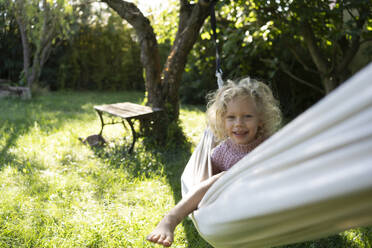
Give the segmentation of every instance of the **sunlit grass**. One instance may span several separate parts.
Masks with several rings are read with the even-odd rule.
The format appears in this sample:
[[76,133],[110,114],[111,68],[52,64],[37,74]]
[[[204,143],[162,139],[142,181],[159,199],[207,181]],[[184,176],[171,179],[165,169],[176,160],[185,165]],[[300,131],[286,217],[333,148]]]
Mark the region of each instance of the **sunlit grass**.
[[[143,95],[139,93],[123,93],[61,92],[41,96],[29,101],[20,101],[16,99],[0,99],[0,247],[159,247],[145,241],[145,237],[163,216],[180,198],[180,175],[190,155],[190,151],[186,150],[165,151],[145,148],[139,139],[133,154],[126,154],[131,139],[122,139],[126,132],[121,125],[112,125],[105,127],[103,134],[108,143],[105,148],[94,150],[81,143],[78,138],[98,133],[100,129],[100,122],[93,109],[93,105],[122,101],[143,102]],[[340,235],[294,247],[351,247],[366,248],[371,247],[371,229],[361,228],[341,233]],[[188,106],[182,106],[181,111],[181,122],[190,142],[195,146],[205,128],[203,108]],[[173,247],[209,247],[196,232],[190,220],[186,220],[176,228],[176,239]]]
[[[100,129],[100,122],[93,109],[93,105],[121,101],[142,102],[142,94],[109,93],[105,94],[91,93],[57,93],[36,98],[31,101],[19,101],[15,99],[2,99],[0,103],[1,108],[0,127],[0,247],[155,247],[144,238],[162,217],[175,203],[175,195],[180,197],[179,186],[174,193],[169,175],[178,176],[188,156],[182,154],[177,159],[175,154],[167,155],[145,150],[139,141],[134,154],[128,156],[126,149],[130,140],[123,139],[125,131],[121,125],[106,126],[103,134],[109,143],[106,148],[95,151],[82,144],[78,138],[97,133]],[[188,247],[184,225],[180,225],[177,229],[175,247]],[[195,239],[190,242],[203,243],[193,230]],[[169,163],[165,164],[164,155]],[[192,227],[187,221],[185,226]]]

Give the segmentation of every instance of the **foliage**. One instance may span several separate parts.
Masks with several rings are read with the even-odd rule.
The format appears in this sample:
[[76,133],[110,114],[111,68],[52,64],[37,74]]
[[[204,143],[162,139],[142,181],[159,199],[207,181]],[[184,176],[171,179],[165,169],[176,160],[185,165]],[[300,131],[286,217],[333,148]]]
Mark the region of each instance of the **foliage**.
[[[215,83],[212,79],[214,78],[213,64],[214,48],[205,44],[205,43],[210,42],[199,38],[197,43],[194,46],[188,57],[188,62],[186,66],[185,71],[182,76],[182,83],[180,86],[180,98],[182,102],[190,104],[203,104],[207,92],[215,88]],[[179,1],[173,0],[169,0],[165,3],[171,7],[165,8],[161,5],[152,10],[152,14],[149,18],[154,28],[159,46],[159,50],[161,58],[161,64],[164,64],[167,58],[176,36],[178,22]],[[209,50],[207,56],[204,52],[207,46]],[[206,63],[207,61],[211,63]]]
[[180,7],[178,2],[180,1],[174,0],[161,1],[163,2],[158,7],[152,10],[154,13],[149,18],[154,28],[154,32],[156,33],[158,43],[161,44],[168,43],[172,45],[176,36],[178,20],[178,12]]
[[249,7],[250,11],[254,13],[258,21],[266,25],[267,39],[275,44],[276,52],[280,57],[291,56],[293,61],[276,64],[278,68],[287,73],[290,63],[289,62],[300,64],[306,72],[313,73],[321,84],[323,89],[327,93],[350,76],[351,72],[348,68],[353,58],[359,50],[361,44],[372,38],[367,26],[372,16],[372,8],[369,0],[348,1],[350,0],[338,1],[295,1],[291,2],[285,1],[268,1],[253,0]]
[[[329,1],[263,1],[259,0],[245,1],[219,1],[216,8],[217,24],[218,47],[222,56],[222,67],[225,79],[236,79],[247,75],[267,82],[273,89],[282,104],[285,117],[291,119],[298,115],[324,96],[326,90],[322,82],[331,76],[339,83],[346,79],[370,61],[372,54],[365,54],[365,59],[358,63],[360,67],[350,66],[340,72],[336,72],[342,63],[350,63],[346,53],[352,50],[352,41],[360,35],[359,45],[371,39],[369,29],[371,29],[371,5],[365,1],[338,1],[332,9]],[[210,25],[204,25],[201,36],[189,59],[181,90],[181,96],[184,101],[204,103],[204,93],[217,87],[214,76],[215,64],[215,58],[214,45],[212,39]],[[309,22],[314,34],[322,56],[329,64],[328,69],[335,69],[323,75],[316,66],[307,45],[304,40],[301,26],[305,21]],[[361,28],[359,22],[366,21],[365,26]],[[350,13],[354,14],[352,19]]]
[[93,24],[87,25],[81,24],[74,36],[64,42],[64,46],[57,52],[60,58],[57,63],[58,69],[57,74],[48,76],[58,78],[52,88],[59,89],[77,89],[106,90],[132,89],[140,90],[144,90],[144,82],[142,74],[142,67],[140,62],[139,47],[132,39],[133,35],[132,30],[122,23],[122,19],[109,11],[110,15],[107,20],[107,24],[97,22]]
[[[63,37],[68,29],[68,22],[65,21],[65,14],[68,6],[66,1],[62,0],[55,1],[39,0],[32,0],[30,1],[20,0],[15,2],[10,1],[8,14],[12,14],[17,22],[20,35],[22,41],[23,57],[23,69],[20,75],[21,83],[25,84],[30,91],[35,82],[38,82],[45,63],[48,59],[53,45],[56,46],[57,40]],[[30,93],[28,97],[32,97]]]
[[186,66],[185,71],[182,78],[182,83],[180,87],[180,98],[184,103],[197,104],[205,104],[205,100],[207,93],[217,88],[217,85],[215,77],[215,49],[211,40],[199,38],[190,54],[188,58],[188,62]]
[[[18,101],[14,99],[0,99],[2,110],[0,121],[0,247],[159,247],[145,241],[145,237],[168,210],[181,199],[179,178],[190,155],[190,149],[172,149],[166,150],[155,147],[144,147],[142,139],[138,141],[134,153],[130,155],[126,153],[130,141],[122,137],[127,134],[121,125],[112,125],[105,127],[103,134],[109,142],[105,148],[91,149],[80,142],[78,136],[85,137],[98,131],[100,123],[93,109],[93,105],[121,101],[142,102],[144,93],[134,92],[96,93],[90,92],[54,92],[26,101]],[[282,248],[306,247],[311,248],[371,248],[372,236],[371,228],[357,228],[324,239],[298,244],[283,246]],[[194,147],[205,127],[203,112],[198,106],[182,106],[180,119]],[[174,247],[189,247],[212,248],[197,233],[190,220],[186,220],[176,228],[176,238]]]
[[[216,9],[217,19],[218,47],[222,55],[222,67],[225,79],[235,79],[246,75],[266,81],[274,90],[281,103],[286,119],[292,119],[324,96],[325,92],[319,72],[304,40],[302,25],[307,21],[312,29],[321,53],[329,65],[327,68],[335,68],[346,60],[345,53],[352,50],[351,44],[359,35],[361,46],[366,47],[363,51],[364,60],[353,59],[349,67],[337,74],[337,81],[342,81],[368,63],[372,59],[370,36],[372,27],[371,6],[367,0],[348,1],[267,1],[257,0],[218,1]],[[139,50],[133,30],[123,23],[111,9],[93,8],[88,0],[64,1],[63,17],[61,21],[61,32],[53,44],[52,59],[48,60],[41,75],[41,86],[54,90],[65,89],[135,89],[144,90],[142,66],[139,59]],[[180,87],[180,98],[183,103],[205,104],[205,96],[208,92],[217,88],[214,72],[215,68],[215,50],[211,35],[209,19],[207,19],[200,36],[189,56]],[[23,75],[21,36],[14,17],[11,0],[0,0],[0,78],[19,83]],[[164,8],[162,12],[152,11],[157,15],[149,16],[159,41],[159,49],[162,65],[167,58],[177,31],[179,3],[173,0],[164,3],[171,7]],[[33,40],[40,32],[40,21],[36,16],[40,12],[32,5],[28,16],[35,16],[29,21],[39,24],[31,30]],[[362,20],[367,20],[363,28],[358,26]],[[30,46],[36,51],[36,42]],[[37,2],[33,0],[29,4]]]
[[0,0],[0,52],[1,56],[0,63],[0,78],[9,80],[18,81],[19,77],[19,72],[22,71],[23,66],[22,61],[22,45],[20,41],[17,24],[15,20],[8,12],[9,0]]
[[[58,36],[54,38],[51,53],[52,59],[47,61],[42,71],[39,86],[54,90],[65,89],[85,89],[106,90],[131,89],[144,90],[144,83],[139,55],[139,48],[133,39],[133,31],[125,25],[119,17],[109,9],[93,7],[87,0],[71,1],[65,7],[62,20],[59,24],[64,28]],[[20,79],[24,76],[22,59],[23,55],[21,37],[12,6],[8,0],[0,0],[0,50],[1,54],[0,67],[0,78],[15,82],[19,85],[25,85],[25,81]],[[32,51],[36,51],[38,34],[40,35],[41,20],[34,15],[34,19],[30,19],[28,25],[39,25],[29,32]],[[30,10],[30,14],[39,13],[31,1],[27,6]]]
[[[276,95],[282,104],[285,117],[289,119],[293,118],[313,104],[323,96],[322,94],[296,82],[277,68],[276,64],[278,59],[274,50],[274,45],[263,38],[267,28],[261,28],[253,25],[257,20],[253,14],[248,14],[247,5],[247,1],[231,1],[217,4],[216,12],[217,18],[217,45],[222,57],[222,67],[224,79],[235,79],[248,76],[262,80],[270,85]],[[181,88],[181,97],[184,102],[189,102],[205,104],[205,97],[206,93],[217,88],[216,80],[214,75],[215,71],[215,48],[212,38],[210,25],[204,25],[201,36],[190,55],[188,63]],[[307,73],[297,65],[293,69],[304,74]]]

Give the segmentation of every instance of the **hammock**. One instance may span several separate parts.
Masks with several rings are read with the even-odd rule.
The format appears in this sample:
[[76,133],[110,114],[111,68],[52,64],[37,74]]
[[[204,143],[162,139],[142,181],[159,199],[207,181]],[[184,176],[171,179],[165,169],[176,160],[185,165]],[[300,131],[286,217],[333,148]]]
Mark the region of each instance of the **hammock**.
[[[190,215],[196,228],[202,237],[213,246],[226,248],[233,247],[270,247],[320,238],[359,226],[372,225],[372,62],[367,67],[346,82],[274,135],[237,163],[210,188],[200,203],[199,208]],[[185,168],[181,178],[182,194],[185,195],[193,186],[212,175],[210,157],[211,149],[215,146],[212,133],[207,129]]]

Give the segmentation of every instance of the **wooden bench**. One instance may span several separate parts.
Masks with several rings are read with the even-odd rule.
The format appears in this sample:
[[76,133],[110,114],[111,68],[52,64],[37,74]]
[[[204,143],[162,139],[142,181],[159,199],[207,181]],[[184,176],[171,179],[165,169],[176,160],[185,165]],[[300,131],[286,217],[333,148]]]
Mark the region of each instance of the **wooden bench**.
[[[101,129],[99,135],[102,135],[103,129],[105,125],[113,124],[122,123],[124,127],[126,127],[124,121],[125,120],[127,121],[131,129],[133,138],[131,146],[129,149],[130,154],[133,150],[137,136],[134,127],[134,121],[149,118],[155,118],[155,114],[163,110],[160,109],[145,106],[128,102],[121,102],[123,103],[118,103],[102,105],[94,106],[94,108],[97,112],[100,118],[101,122]],[[114,121],[113,119],[109,122],[104,122],[103,114],[105,114],[121,118],[121,121]]]

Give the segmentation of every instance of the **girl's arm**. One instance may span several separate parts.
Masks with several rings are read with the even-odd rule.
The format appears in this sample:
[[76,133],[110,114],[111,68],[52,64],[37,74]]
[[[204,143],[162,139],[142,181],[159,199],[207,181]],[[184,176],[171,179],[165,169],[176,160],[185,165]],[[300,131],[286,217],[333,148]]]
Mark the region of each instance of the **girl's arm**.
[[173,241],[174,231],[175,227],[189,214],[193,212],[197,208],[199,203],[207,191],[212,185],[215,181],[219,179],[225,172],[221,172],[202,182],[191,189],[189,193],[178,202],[176,206],[166,214],[153,231],[147,236],[147,240],[156,243],[160,244],[167,247],[171,245]]
[[192,188],[185,197],[184,196],[181,200],[168,214],[176,216],[181,219],[180,220],[180,221],[193,211],[196,210],[199,203],[204,196],[207,191],[225,172],[220,172],[197,185]]

